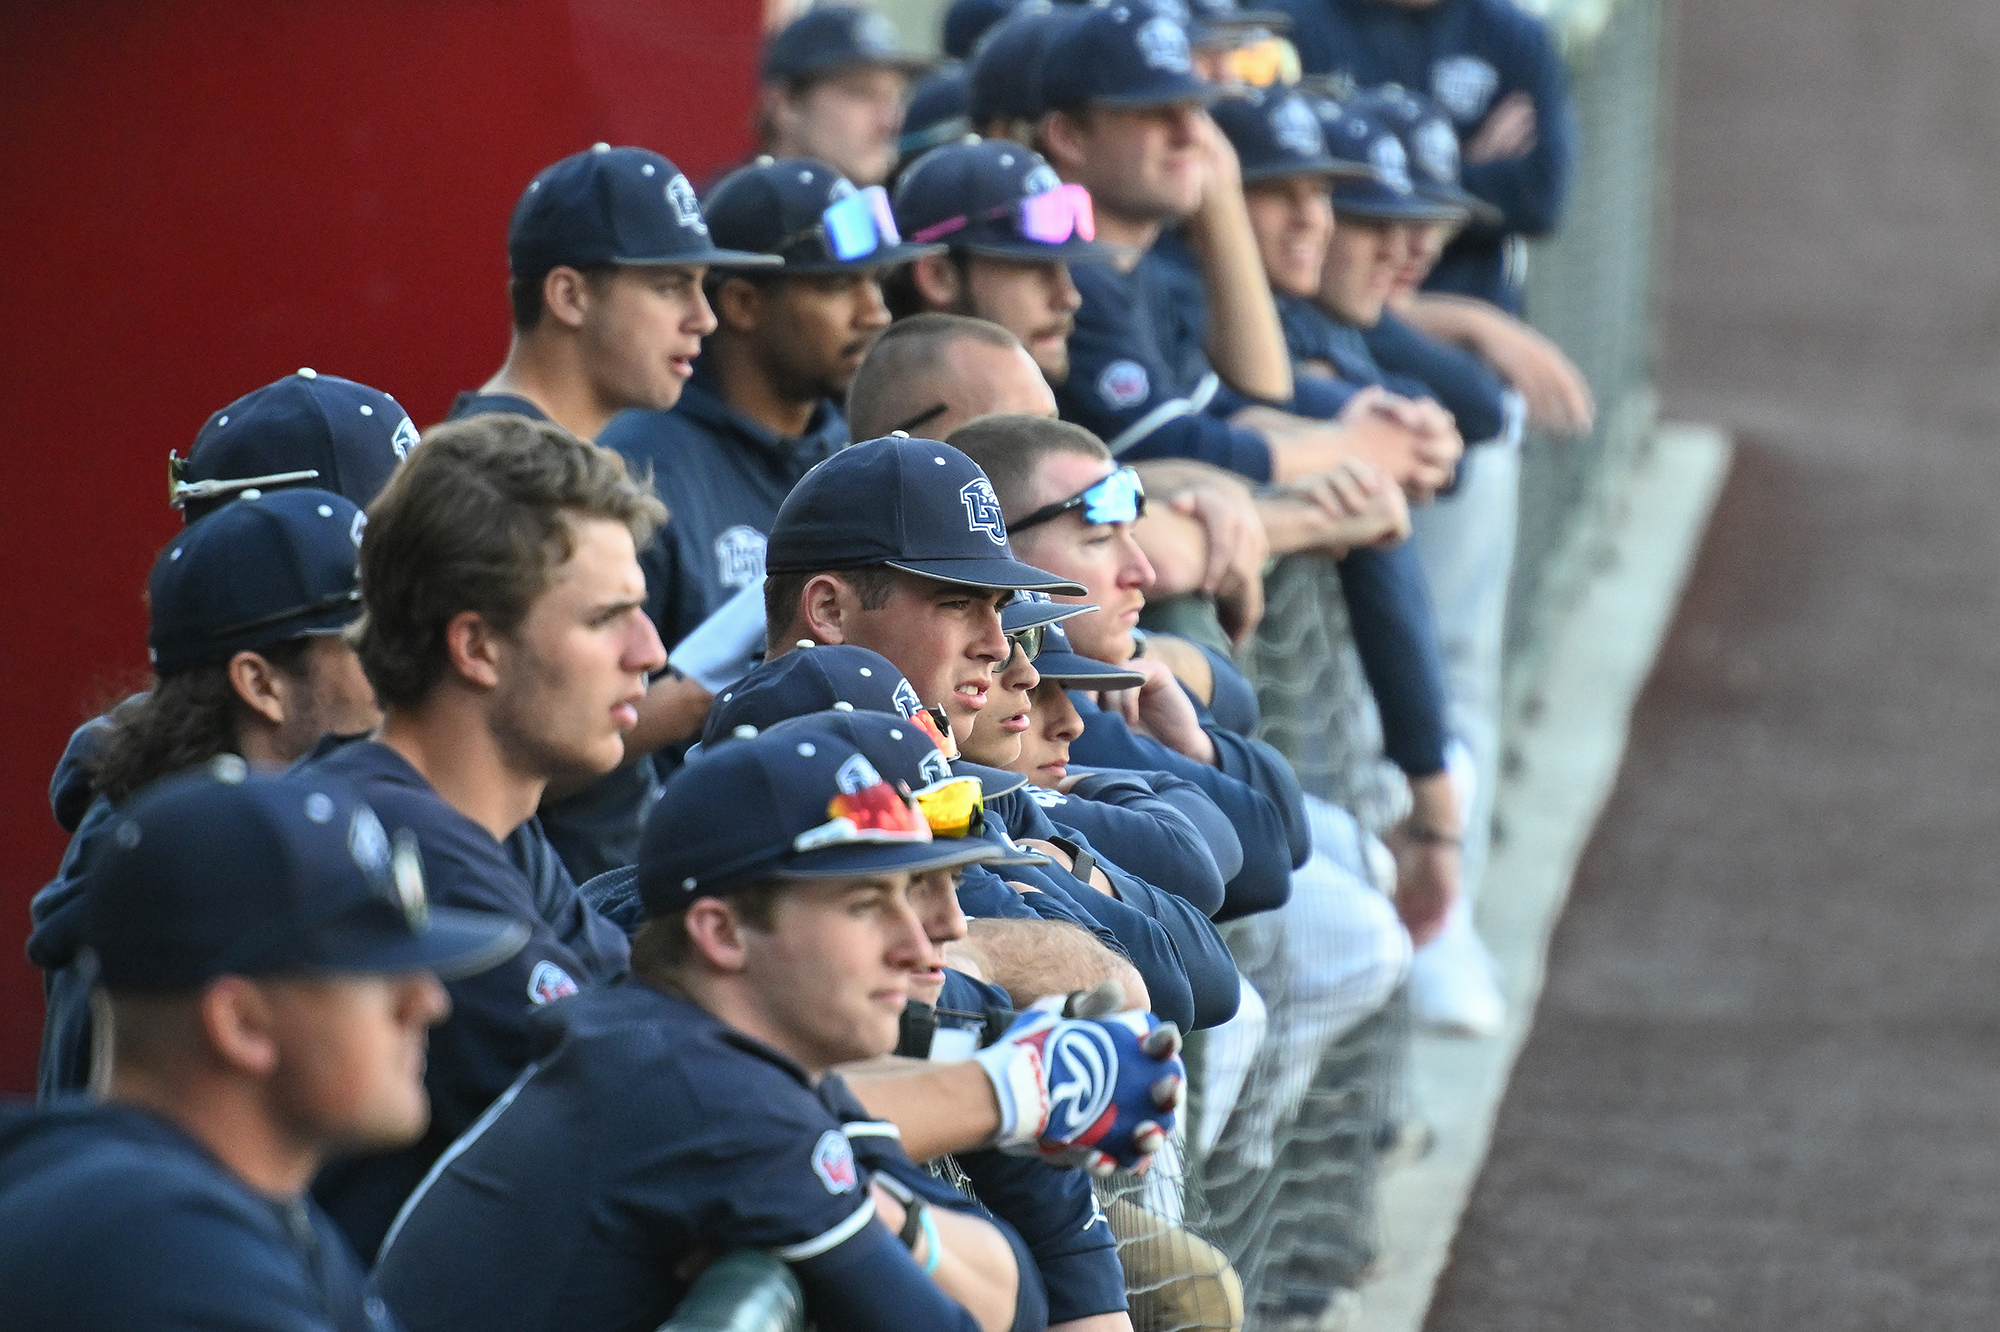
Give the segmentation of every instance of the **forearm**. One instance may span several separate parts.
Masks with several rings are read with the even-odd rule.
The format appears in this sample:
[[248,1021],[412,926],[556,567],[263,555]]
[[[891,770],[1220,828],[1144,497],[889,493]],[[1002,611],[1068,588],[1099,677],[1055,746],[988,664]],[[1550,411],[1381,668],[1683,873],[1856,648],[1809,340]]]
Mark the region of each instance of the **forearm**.
[[1294,396],[1291,365],[1274,299],[1265,277],[1241,189],[1211,190],[1187,229],[1190,247],[1199,256],[1207,306],[1206,351],[1216,373],[1240,393],[1269,402],[1284,403]]
[[840,1068],[839,1073],[870,1114],[896,1124],[904,1151],[918,1163],[948,1153],[970,1151],[990,1144],[1001,1130],[1000,1110],[991,1080],[977,1062],[970,1061],[940,1064],[887,1057]]
[[[937,1262],[929,1274],[938,1287],[975,1317],[983,1332],[1006,1332],[1013,1325],[1020,1274],[1012,1247],[993,1225],[979,1218],[933,1205],[927,1208],[938,1238]],[[890,1231],[899,1233],[907,1217],[906,1207],[879,1187],[874,1191],[879,1218]],[[909,1251],[919,1266],[931,1263],[931,1243],[927,1233]]]
[[968,938],[957,946],[972,954],[984,979],[1007,990],[1019,1008],[1042,997],[1088,989],[1106,980],[1116,980],[1124,991],[1127,1007],[1148,1010],[1152,1007],[1146,983],[1130,961],[1115,954],[1085,930],[1053,921],[979,919],[968,922]]

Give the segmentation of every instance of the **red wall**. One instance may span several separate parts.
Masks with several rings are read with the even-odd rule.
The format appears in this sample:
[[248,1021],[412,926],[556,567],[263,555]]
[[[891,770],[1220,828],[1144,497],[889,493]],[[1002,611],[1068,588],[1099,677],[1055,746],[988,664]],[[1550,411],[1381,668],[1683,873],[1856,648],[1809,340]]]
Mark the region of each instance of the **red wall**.
[[186,447],[208,412],[301,365],[360,380],[395,394],[421,425],[438,420],[454,391],[484,381],[506,350],[504,227],[515,197],[538,168],[597,139],[656,147],[698,180],[746,151],[760,5],[707,0],[398,0],[145,5],[73,0],[7,7],[0,20],[0,254],[6,258],[0,455],[7,516],[0,520],[0,643],[4,643],[0,769],[0,1090],[31,1090],[42,1010],[38,977],[22,954],[30,894],[53,874],[66,840],[49,813],[47,779],[71,729],[110,694],[144,679],[144,573],[179,521],[164,504],[166,451]]

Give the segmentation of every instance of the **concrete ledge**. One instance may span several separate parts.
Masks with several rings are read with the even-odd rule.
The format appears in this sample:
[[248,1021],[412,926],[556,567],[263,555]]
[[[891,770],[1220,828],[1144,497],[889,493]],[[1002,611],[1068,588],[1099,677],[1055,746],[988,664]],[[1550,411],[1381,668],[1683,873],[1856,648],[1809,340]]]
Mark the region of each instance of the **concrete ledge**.
[[1426,1159],[1388,1174],[1382,1185],[1383,1248],[1378,1277],[1363,1292],[1360,1327],[1368,1332],[1414,1332],[1421,1328],[1471,1188],[1484,1159],[1498,1107],[1542,990],[1547,942],[1566,898],[1574,868],[1617,777],[1633,705],[1651,669],[1730,463],[1730,442],[1718,432],[1696,425],[1662,425],[1643,449],[1621,491],[1601,561],[1554,638],[1538,688],[1545,706],[1510,738],[1522,761],[1495,797],[1504,839],[1496,838],[1478,913],[1478,928],[1499,962],[1510,1018],[1502,1035],[1482,1042],[1418,1036],[1410,1065],[1415,1106],[1436,1132],[1437,1144]]

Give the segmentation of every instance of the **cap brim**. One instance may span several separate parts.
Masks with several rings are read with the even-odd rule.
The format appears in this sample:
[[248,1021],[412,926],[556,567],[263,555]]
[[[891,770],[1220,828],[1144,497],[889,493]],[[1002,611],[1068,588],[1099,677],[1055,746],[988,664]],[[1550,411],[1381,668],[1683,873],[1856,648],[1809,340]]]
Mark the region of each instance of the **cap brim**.
[[1347,215],[1362,218],[1401,221],[1461,221],[1467,216],[1467,209],[1430,202],[1414,195],[1398,198],[1371,198],[1360,200],[1342,199],[1337,190],[1332,201],[1336,215]]
[[895,559],[882,561],[888,567],[958,585],[994,590],[1031,590],[1080,596],[1088,594],[1085,587],[1012,559],[996,558],[992,559]]
[[1079,687],[1098,689],[1119,689],[1141,687],[1147,680],[1143,674],[1089,658],[1073,652],[1045,651],[1033,663],[1041,678]]
[[376,928],[347,930],[337,926],[329,927],[326,949],[337,961],[316,969],[338,974],[387,974],[427,970],[448,981],[482,973],[515,955],[527,942],[531,934],[525,923],[492,912],[440,907],[429,910],[428,926],[420,933],[396,934]]
[[1275,10],[1239,10],[1225,18],[1194,20],[1190,37],[1197,44],[1205,44],[1208,34],[1239,34],[1246,30],[1261,29],[1276,37],[1288,34],[1294,28],[1291,14]]
[[1246,184],[1301,176],[1325,178],[1331,180],[1369,180],[1374,178],[1374,171],[1365,164],[1326,156],[1268,165],[1242,170],[1242,179]]
[[946,247],[981,256],[1024,262],[1115,263],[1132,253],[1131,248],[1073,237],[1062,242],[1051,244],[1027,240],[973,239],[945,241]]
[[1470,221],[1489,226],[1500,226],[1505,220],[1505,214],[1497,207],[1462,188],[1439,185],[1428,189],[1434,201],[1442,206],[1460,209],[1468,213]]
[[1095,604],[1087,603],[1040,601],[1012,602],[1000,609],[1003,631],[1011,633],[1060,622],[1096,609]]
[[1027,782],[1026,775],[963,760],[951,760],[951,769],[954,776],[970,776],[978,778],[981,783],[982,795],[989,800],[1003,796],[1019,789]]
[[1151,88],[1138,89],[1126,93],[1092,96],[1084,100],[1089,104],[1121,108],[1139,108],[1187,103],[1195,103],[1206,106],[1228,95],[1228,89],[1191,80],[1163,82]]
[[779,267],[784,262],[777,256],[715,247],[711,246],[701,250],[666,256],[644,257],[615,257],[610,261],[616,264],[641,267],[696,267],[751,268]]
[[787,880],[814,879],[900,871],[915,873],[987,862],[1006,854],[1001,847],[976,837],[913,842],[865,843],[821,849],[795,855],[769,872],[769,877]]
[[947,246],[933,243],[899,243],[850,260],[817,260],[801,263],[783,261],[783,273],[816,274],[840,272],[856,272],[900,266],[928,256],[945,253]]

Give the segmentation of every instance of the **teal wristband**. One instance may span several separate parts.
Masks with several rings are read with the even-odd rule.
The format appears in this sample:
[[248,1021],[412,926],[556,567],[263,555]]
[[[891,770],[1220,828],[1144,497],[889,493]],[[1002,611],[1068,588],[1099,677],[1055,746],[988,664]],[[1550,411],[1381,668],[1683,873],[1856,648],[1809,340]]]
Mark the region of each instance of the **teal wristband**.
[[936,1224],[929,1208],[925,1207],[920,1214],[919,1222],[927,1244],[927,1255],[922,1265],[922,1269],[926,1275],[934,1275],[940,1262],[942,1254],[941,1243]]

